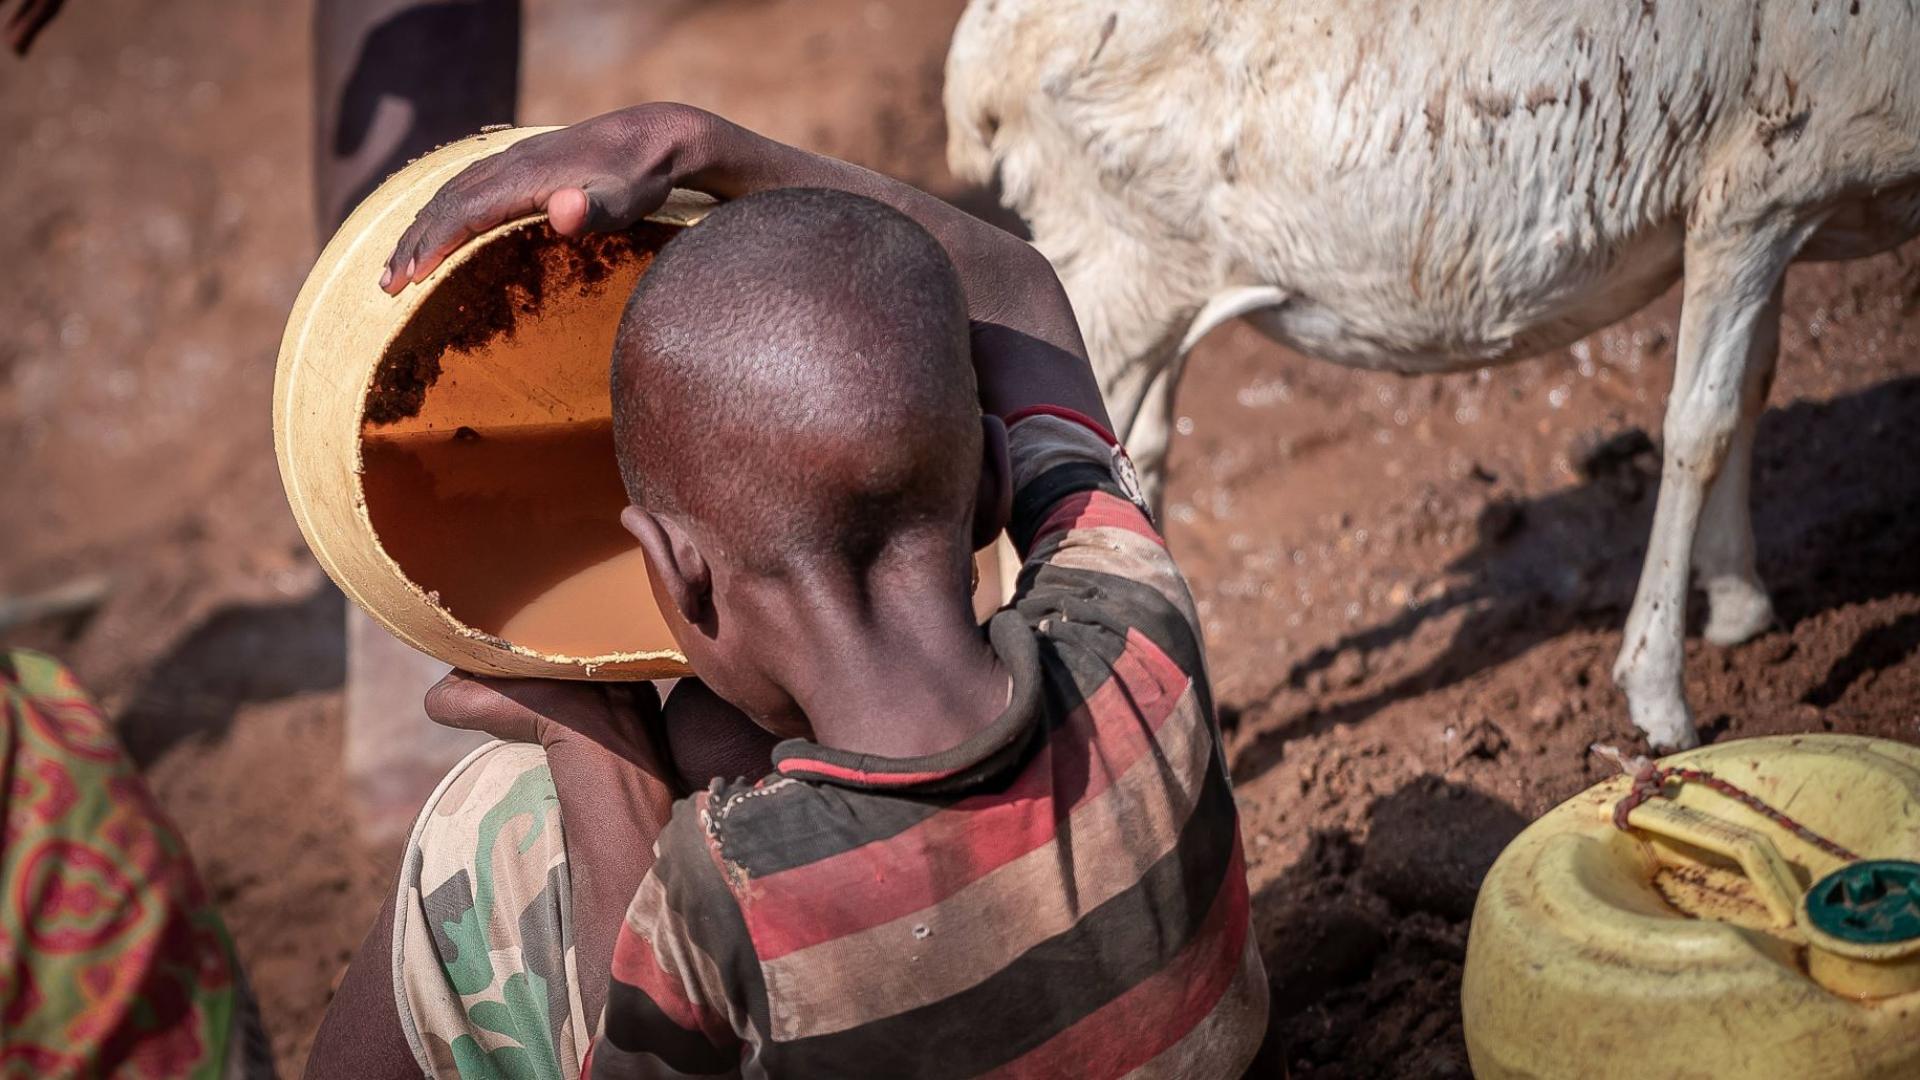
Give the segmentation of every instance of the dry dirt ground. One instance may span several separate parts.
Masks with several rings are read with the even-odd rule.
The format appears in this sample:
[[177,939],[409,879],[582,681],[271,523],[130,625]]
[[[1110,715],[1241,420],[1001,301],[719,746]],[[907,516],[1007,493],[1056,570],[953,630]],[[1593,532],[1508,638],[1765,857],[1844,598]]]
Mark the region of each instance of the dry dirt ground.
[[[1465,1076],[1456,990],[1477,877],[1524,822],[1605,773],[1590,743],[1639,748],[1607,676],[1651,513],[1661,403],[1670,377],[1677,301],[1670,297],[1645,314],[1554,355],[1495,372],[1419,380],[1350,372],[1296,357],[1235,326],[1203,345],[1182,388],[1168,533],[1202,603],[1231,749],[1277,1020],[1262,1074],[1323,1077]],[[223,904],[261,997],[284,1072],[297,1073],[335,977],[370,919],[395,853],[360,849],[345,829],[340,768],[341,604],[303,547],[281,498],[267,425],[272,361],[283,321],[309,259],[307,6],[218,0],[75,0],[29,62],[0,61],[0,461],[0,590],[24,591],[95,571],[112,575],[111,597],[91,619],[27,627],[9,638],[61,654],[106,701]],[[1761,567],[1776,590],[1781,626],[1737,650],[1689,645],[1688,689],[1711,738],[1826,729],[1920,739],[1920,247],[1870,261],[1794,271],[1779,382],[1760,434],[1757,504]],[[983,196],[955,188],[941,162],[940,71],[959,0],[729,0],[650,5],[619,0],[531,0],[521,120],[559,123],[644,97],[676,97],[725,111],[771,134],[896,173],[977,208]]]

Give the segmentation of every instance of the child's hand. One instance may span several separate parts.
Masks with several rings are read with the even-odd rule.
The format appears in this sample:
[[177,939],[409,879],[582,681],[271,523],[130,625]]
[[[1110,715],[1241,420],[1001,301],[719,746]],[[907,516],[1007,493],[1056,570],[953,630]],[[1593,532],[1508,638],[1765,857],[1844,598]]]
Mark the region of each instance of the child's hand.
[[772,752],[782,739],[760,727],[736,707],[722,699],[696,677],[681,678],[662,705],[662,741],[685,791],[706,789],[714,779],[760,779],[773,771]]
[[438,191],[399,240],[381,278],[381,287],[393,295],[424,277],[467,240],[491,228],[544,209],[554,229],[565,235],[625,228],[662,206],[672,188],[677,157],[700,141],[704,114],[681,106],[658,104],[632,107],[529,138],[466,168]]
[[482,732],[503,740],[538,744],[550,751],[571,739],[589,742],[656,776],[671,776],[653,739],[660,722],[660,698],[651,684],[605,684],[533,679],[492,678],[454,671],[429,690],[424,703],[428,718],[447,726]]
[[[675,793],[653,736],[661,718],[658,693],[650,683],[608,684],[482,677],[455,671],[433,687],[426,697],[426,712],[434,721],[512,741],[539,743],[546,754],[566,847],[579,971],[597,974],[603,992],[621,919],[653,861],[652,840],[671,818]],[[587,996],[594,1016],[603,1003]]]
[[960,276],[975,331],[973,344],[983,408],[1003,418],[1038,406],[1065,407],[1112,428],[1068,298],[1046,257],[1024,242],[924,192],[850,164],[777,143],[688,105],[648,104],[618,111],[560,130],[533,136],[467,168],[442,187],[399,240],[382,275],[381,287],[393,294],[425,277],[459,246],[479,233],[544,208],[554,228],[564,234],[626,227],[660,207],[675,186],[689,187],[725,200],[783,187],[824,187],[873,198],[914,218],[943,245]]

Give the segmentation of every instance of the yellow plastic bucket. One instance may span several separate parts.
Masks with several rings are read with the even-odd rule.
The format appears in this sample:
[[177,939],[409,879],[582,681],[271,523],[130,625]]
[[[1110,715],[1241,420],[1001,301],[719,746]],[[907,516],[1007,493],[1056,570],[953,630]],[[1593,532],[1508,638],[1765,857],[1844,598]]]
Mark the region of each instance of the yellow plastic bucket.
[[[1510,844],[1484,880],[1473,915],[1462,994],[1465,1032],[1474,1074],[1482,1080],[1513,1078],[1920,1078],[1920,869],[1906,860],[1920,859],[1920,749],[1882,740],[1832,734],[1740,740],[1674,755],[1658,765],[1708,774],[1713,780],[1669,779],[1656,797],[1631,805],[1621,830],[1614,814],[1635,784],[1627,775],[1599,784],[1549,812]],[[1791,826],[1712,783],[1729,783],[1791,819]]]
[[386,256],[429,198],[462,168],[543,129],[516,129],[483,134],[440,149],[391,177],[357,209],[328,244],[299,294],[279,352],[273,412],[276,452],[290,505],[311,551],[345,594],[406,643],[451,665],[486,674],[591,679],[662,678],[688,674],[684,659],[664,632],[635,545],[620,533],[617,514],[625,501],[611,452],[608,366],[614,334],[627,296],[658,248],[712,205],[707,197],[678,191],[660,213],[628,232],[573,241],[556,235],[539,215],[495,229],[465,246],[422,283],[390,298],[376,285]]
[[[696,224],[714,203],[708,195],[676,190],[659,212],[627,232],[574,240],[559,237],[538,214],[493,230],[463,246],[424,281],[391,298],[376,285],[386,257],[426,201],[463,168],[546,128],[492,131],[439,149],[388,179],[355,211],[323,251],[298,297],[279,350],[273,411],[276,453],[291,508],[310,549],[346,595],[401,640],[449,665],[484,674],[611,680],[670,678],[691,673],[661,622],[637,547],[617,524],[625,500],[612,453],[608,370],[613,340],[627,297],[654,255],[678,230]],[[1017,571],[1005,540],[980,556],[975,608],[984,617],[1007,598]]]

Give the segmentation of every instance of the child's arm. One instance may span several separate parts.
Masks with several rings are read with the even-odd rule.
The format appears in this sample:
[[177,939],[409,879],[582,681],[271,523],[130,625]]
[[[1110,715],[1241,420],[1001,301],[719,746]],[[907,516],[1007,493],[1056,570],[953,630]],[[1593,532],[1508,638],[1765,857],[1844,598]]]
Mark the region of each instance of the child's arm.
[[538,679],[499,679],[453,672],[429,691],[424,705],[429,718],[442,725],[483,732],[501,740],[539,744],[547,753],[566,842],[578,971],[593,975],[580,983],[587,1018],[597,1018],[607,989],[601,974],[610,970],[613,945],[624,911],[654,860],[653,839],[670,819],[676,794],[671,785],[672,771],[655,743],[660,714],[659,698],[652,684],[597,684]]
[[849,191],[887,204],[912,217],[939,240],[955,264],[967,294],[982,401],[987,411],[1005,418],[1033,406],[1066,407],[1110,426],[1069,301],[1048,261],[1025,242],[906,184],[853,165],[775,142],[701,110],[672,103],[622,109],[562,130],[534,136],[470,167],[443,186],[401,238],[381,283],[391,293],[421,279],[468,239],[494,226],[545,209],[556,229],[567,234],[627,227],[659,207],[674,187],[692,188],[727,199],[782,187],[820,187]]

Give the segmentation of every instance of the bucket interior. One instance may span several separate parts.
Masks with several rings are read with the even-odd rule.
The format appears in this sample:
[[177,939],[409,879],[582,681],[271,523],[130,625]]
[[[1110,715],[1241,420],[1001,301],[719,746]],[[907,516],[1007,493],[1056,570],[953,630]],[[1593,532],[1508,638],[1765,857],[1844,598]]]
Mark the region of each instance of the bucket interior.
[[608,378],[611,347],[621,312],[634,283],[675,227],[656,225],[576,241],[557,235],[542,219],[495,237],[440,280],[382,358],[366,400],[361,431],[362,483],[369,518],[381,545],[406,576],[456,619],[471,628],[549,657],[591,659],[664,652],[675,648],[652,597],[641,552],[618,518],[627,502],[613,450]]

